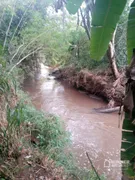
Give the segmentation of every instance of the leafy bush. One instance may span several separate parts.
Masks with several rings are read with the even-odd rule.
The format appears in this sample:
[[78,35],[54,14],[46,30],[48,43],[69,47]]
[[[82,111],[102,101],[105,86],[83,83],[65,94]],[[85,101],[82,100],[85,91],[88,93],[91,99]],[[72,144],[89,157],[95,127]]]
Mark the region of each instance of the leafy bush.
[[[75,163],[72,154],[68,153],[66,149],[70,144],[70,137],[69,133],[64,130],[64,125],[61,120],[57,117],[53,115],[41,112],[41,111],[36,110],[33,106],[29,105],[25,105],[23,111],[25,122],[26,122],[30,125],[27,127],[27,131],[34,137],[37,138],[35,148],[38,148],[43,152],[49,157],[54,160],[57,166],[62,166],[67,174],[73,178],[77,179],[77,177],[81,178],[82,180],[86,180],[90,179],[91,180],[96,178],[96,174],[93,170],[89,170],[79,169]],[[102,180],[105,177],[101,177]]]
[[70,57],[69,58],[66,62],[66,65],[74,64],[76,68],[81,69],[86,68],[91,70],[92,69],[97,69],[95,68],[103,69],[107,67],[109,63],[108,62],[108,58],[107,60],[106,56],[101,60],[103,61],[96,61],[91,59],[90,52],[90,41],[89,41],[87,36],[83,28],[79,28],[77,32],[76,30],[70,32],[70,44],[71,44],[69,48]]
[[[39,141],[38,146],[39,146],[41,150],[45,151],[45,153],[49,153],[50,150],[55,147],[55,153],[57,153],[69,142],[69,137],[67,133],[65,131],[63,127],[62,123],[59,118],[49,114],[41,112],[37,110],[33,107],[28,105],[25,105],[23,112],[24,116],[24,121],[33,124],[33,132],[30,133],[32,133],[36,136]],[[27,129],[31,131],[31,125],[30,128]]]

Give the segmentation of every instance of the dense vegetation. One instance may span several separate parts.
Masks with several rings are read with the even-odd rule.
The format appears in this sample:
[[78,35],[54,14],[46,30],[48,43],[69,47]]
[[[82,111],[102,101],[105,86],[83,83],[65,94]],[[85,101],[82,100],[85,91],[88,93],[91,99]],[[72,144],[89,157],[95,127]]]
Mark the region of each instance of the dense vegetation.
[[[93,179],[97,176],[94,171],[79,169],[75,164],[72,155],[67,153],[65,155],[65,149],[70,143],[70,136],[63,128],[62,123],[59,118],[49,114],[38,111],[33,107],[30,100],[20,89],[23,79],[28,75],[33,76],[35,72],[40,70],[40,64],[41,62],[53,67],[59,66],[63,66],[74,63],[76,64],[78,59],[76,55],[76,43],[83,41],[86,45],[82,47],[87,52],[86,59],[88,59],[89,53],[89,42],[82,27],[79,26],[76,37],[74,36],[76,31],[76,17],[73,17],[66,13],[65,19],[61,14],[64,15],[64,11],[57,14],[54,9],[54,4],[38,1],[17,1],[4,1],[0,3],[0,179],[35,178],[35,173],[43,169],[45,173],[38,173],[39,177],[43,175],[49,178],[57,178],[62,179],[66,178],[75,179]],[[80,62],[77,67],[87,67],[87,64],[83,62],[83,50],[80,46]]]
[[[100,0],[92,1],[94,0],[70,0],[42,1],[38,0],[22,1],[7,0],[0,2],[0,119],[0,177],[14,179],[19,169],[17,162],[23,151],[30,148],[32,160],[29,161],[38,165],[37,160],[41,153],[40,163],[45,155],[56,161],[52,169],[57,165],[64,167],[65,171],[58,168],[56,175],[61,171],[61,176],[67,175],[86,179],[94,177],[93,172],[82,172],[74,166],[71,166],[72,162],[67,161],[68,158],[64,156],[64,150],[69,138],[59,124],[60,123],[57,117],[39,112],[28,102],[22,102],[24,98],[20,90],[20,84],[23,80],[24,76],[28,75],[33,76],[35,71],[39,71],[41,62],[53,68],[59,67],[63,68],[69,66],[75,67],[76,71],[80,71],[81,69],[96,70],[96,71],[108,69],[113,77],[113,85],[118,86],[121,79],[121,72],[125,72],[125,66],[131,61],[133,52],[133,60],[126,73],[127,82],[127,93],[123,102],[127,114],[122,128],[128,130],[128,133],[123,132],[123,139],[127,141],[121,144],[124,151],[122,154],[122,160],[130,160],[131,165],[126,173],[130,176],[134,176],[135,153],[134,122],[134,63],[134,51],[135,46],[134,33],[134,18],[135,0],[131,5],[131,1],[121,0],[110,1]],[[17,172],[13,170],[16,167]],[[94,61],[101,59],[101,61]],[[81,77],[82,70],[79,77]],[[128,103],[130,100],[131,104]]]

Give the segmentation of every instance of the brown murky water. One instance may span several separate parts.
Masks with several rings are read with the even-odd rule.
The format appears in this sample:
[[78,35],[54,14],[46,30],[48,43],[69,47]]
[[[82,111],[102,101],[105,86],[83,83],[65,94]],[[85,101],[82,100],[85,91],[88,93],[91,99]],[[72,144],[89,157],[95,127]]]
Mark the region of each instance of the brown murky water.
[[90,168],[91,166],[86,155],[87,151],[94,165],[100,174],[104,174],[107,176],[107,180],[121,180],[121,170],[119,162],[120,158],[121,129],[118,128],[118,120],[119,118],[117,113],[107,114],[103,114],[92,112],[92,109],[107,106],[102,100],[90,98],[90,97],[74,89],[63,83],[57,81],[53,79],[47,79],[46,76],[48,74],[48,70],[42,66],[41,74],[37,76],[37,80],[33,81],[27,79],[24,83],[24,90],[29,93],[32,98],[34,104],[37,108],[57,115],[61,117],[65,121],[66,129],[71,132],[71,136],[73,144],[71,150],[75,156],[76,160],[80,167],[86,168]]

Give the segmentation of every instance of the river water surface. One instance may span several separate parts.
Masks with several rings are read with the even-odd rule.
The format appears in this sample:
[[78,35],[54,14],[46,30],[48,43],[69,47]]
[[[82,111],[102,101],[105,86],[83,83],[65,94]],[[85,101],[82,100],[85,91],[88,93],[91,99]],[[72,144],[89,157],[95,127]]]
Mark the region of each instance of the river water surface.
[[100,174],[104,174],[107,176],[107,180],[121,180],[121,170],[119,162],[120,158],[121,131],[118,127],[118,120],[119,118],[117,113],[105,114],[97,113],[92,111],[93,108],[98,108],[106,106],[106,103],[99,99],[92,98],[87,95],[83,93],[78,91],[64,83],[59,82],[53,79],[47,79],[48,69],[42,66],[41,73],[37,75],[35,80],[25,79],[23,89],[30,94],[32,98],[33,104],[39,109],[58,115],[65,123],[66,130],[70,132],[72,141],[72,146],[70,150],[74,155],[79,166],[83,168],[92,168],[85,153],[88,152],[89,156],[97,170]]

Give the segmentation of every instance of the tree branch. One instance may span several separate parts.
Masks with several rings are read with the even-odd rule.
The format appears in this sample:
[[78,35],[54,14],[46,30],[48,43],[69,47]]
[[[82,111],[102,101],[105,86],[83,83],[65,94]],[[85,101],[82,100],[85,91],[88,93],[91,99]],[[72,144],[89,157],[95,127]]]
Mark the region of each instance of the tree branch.
[[14,68],[20,64],[21,62],[32,54],[41,49],[41,47],[40,47],[35,50],[31,52],[25,56],[18,62],[12,67],[8,74],[8,75],[12,72]]
[[6,32],[5,39],[3,45],[3,52],[4,50],[6,45],[7,39],[9,32],[13,19],[14,15],[14,11],[16,2],[15,2],[12,14],[8,27]]
[[90,33],[86,24],[85,19],[83,15],[81,7],[80,6],[80,11],[82,19],[84,26],[84,28],[88,37],[89,41],[90,39]]
[[1,25],[2,21],[5,11],[4,7],[3,10],[2,15],[0,21],[0,27]]
[[24,43],[23,44],[19,46],[12,58],[11,57],[10,63],[12,63],[12,61],[14,58],[18,53],[21,47],[23,47]]
[[9,43],[10,45],[12,41],[13,40],[16,33],[22,21],[25,16],[25,15],[30,7],[31,7],[32,3],[27,7],[27,8],[23,14],[17,26],[11,39]]
[[89,156],[88,152],[86,152],[87,157],[92,167],[92,168],[97,176],[98,180],[101,180],[93,164]]
[[115,29],[112,39],[112,41],[110,41],[107,53],[108,58],[110,62],[110,64],[113,74],[116,80],[117,79],[121,76],[120,75],[117,67],[116,61],[115,54],[115,37],[116,31]]

